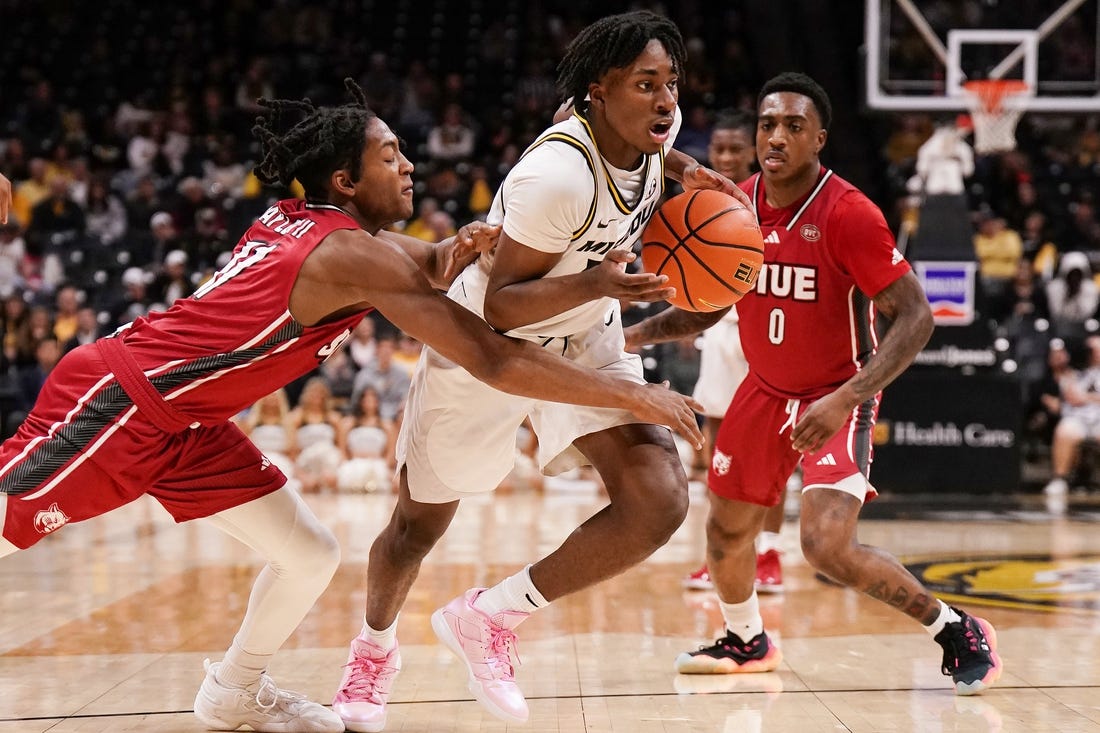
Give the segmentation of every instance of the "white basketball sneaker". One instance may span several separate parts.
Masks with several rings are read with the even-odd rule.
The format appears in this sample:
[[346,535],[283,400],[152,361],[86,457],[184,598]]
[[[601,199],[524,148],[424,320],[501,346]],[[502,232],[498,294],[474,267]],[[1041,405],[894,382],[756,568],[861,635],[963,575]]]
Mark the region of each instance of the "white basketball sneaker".
[[342,733],[345,729],[344,723],[335,712],[296,693],[280,690],[268,674],[262,674],[257,682],[245,688],[227,686],[217,681],[216,672],[221,663],[211,663],[208,658],[204,663],[206,676],[195,699],[194,713],[201,722],[211,730],[234,730],[246,724],[259,733]]

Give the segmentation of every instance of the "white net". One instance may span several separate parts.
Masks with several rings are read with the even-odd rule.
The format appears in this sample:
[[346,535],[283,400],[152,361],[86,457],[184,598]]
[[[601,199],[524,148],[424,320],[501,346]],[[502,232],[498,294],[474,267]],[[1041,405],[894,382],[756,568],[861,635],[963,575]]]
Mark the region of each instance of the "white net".
[[1006,96],[1025,94],[1028,88],[1023,82],[994,80],[980,80],[965,83],[964,87],[967,92],[971,119],[974,130],[974,151],[979,154],[988,154],[1014,150],[1016,146],[1015,130],[1023,112],[1022,108],[1014,106],[1006,107],[1003,103]]

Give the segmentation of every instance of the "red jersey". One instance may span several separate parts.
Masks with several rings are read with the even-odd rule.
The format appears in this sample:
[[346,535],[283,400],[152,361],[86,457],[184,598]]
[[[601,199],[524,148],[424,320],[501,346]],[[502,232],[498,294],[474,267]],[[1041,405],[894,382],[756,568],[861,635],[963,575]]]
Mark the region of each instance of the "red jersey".
[[202,423],[225,420],[276,389],[309,372],[336,351],[368,310],[336,321],[306,328],[292,318],[288,301],[303,261],[330,232],[343,229],[359,229],[358,224],[339,207],[291,199],[278,202],[264,213],[242,236],[229,263],[188,298],[177,300],[166,312],[150,314],[121,329],[118,336],[159,393],[178,411]]
[[790,399],[813,399],[828,393],[854,375],[873,354],[878,344],[874,328],[875,310],[871,298],[909,271],[880,210],[862,192],[829,170],[822,167],[817,184],[803,199],[778,210],[765,203],[765,183],[759,172],[740,184],[756,205],[765,245],[764,262],[754,290],[737,303],[741,338],[751,377],[767,392]]

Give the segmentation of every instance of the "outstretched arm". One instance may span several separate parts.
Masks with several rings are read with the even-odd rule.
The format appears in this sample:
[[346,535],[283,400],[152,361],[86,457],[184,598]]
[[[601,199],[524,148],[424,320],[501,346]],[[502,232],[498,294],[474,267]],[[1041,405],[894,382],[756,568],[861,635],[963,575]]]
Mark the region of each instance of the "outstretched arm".
[[308,326],[373,304],[397,328],[424,342],[444,357],[463,367],[480,380],[500,390],[544,400],[576,404],[627,409],[646,422],[667,425],[697,447],[703,440],[694,417],[698,403],[661,385],[645,385],[618,379],[555,355],[534,344],[501,336],[476,315],[432,289],[417,266],[399,246],[361,231],[343,230],[333,233],[305,259],[291,298],[291,312],[298,321]]
[[891,320],[891,325],[879,345],[878,351],[863,368],[836,390],[817,401],[807,409],[791,432],[792,446],[800,452],[815,452],[843,425],[848,416],[856,407],[882,390],[909,366],[931,336],[934,327],[932,313],[925,293],[915,275],[909,271],[873,298],[876,308]]
[[482,253],[490,251],[497,243],[501,230],[500,225],[491,226],[485,222],[473,221],[461,227],[454,236],[436,243],[432,243],[399,233],[383,230],[378,233],[378,237],[397,244],[414,260],[434,287],[445,290],[459,273]]
[[700,333],[719,321],[730,310],[727,308],[710,312],[692,312],[673,307],[660,312],[624,329],[626,340],[626,347],[630,349],[652,344],[677,340],[684,337]]
[[667,176],[681,183],[686,190],[697,189],[709,189],[718,190],[735,198],[743,205],[751,211],[755,212],[751,199],[730,179],[701,164],[692,157],[676,149],[672,149],[665,155],[665,171]]

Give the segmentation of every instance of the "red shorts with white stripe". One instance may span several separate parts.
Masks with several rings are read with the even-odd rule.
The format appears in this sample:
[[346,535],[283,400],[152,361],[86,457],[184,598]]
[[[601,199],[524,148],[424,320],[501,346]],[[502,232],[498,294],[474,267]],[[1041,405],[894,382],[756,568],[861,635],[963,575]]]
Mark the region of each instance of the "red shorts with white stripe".
[[858,406],[849,416],[843,427],[816,453],[802,455],[791,447],[790,432],[797,419],[813,401],[788,400],[765,392],[751,376],[741,383],[727,411],[715,441],[715,450],[708,476],[709,489],[723,498],[766,506],[774,506],[782,500],[787,480],[801,460],[803,490],[819,487],[837,488],[852,493],[862,500],[877,494],[866,479],[871,461],[872,435],[879,402],[877,397]]
[[141,412],[113,377],[95,345],[87,345],[67,354],[50,374],[34,408],[16,434],[0,446],[0,496],[2,537],[23,549],[65,524],[99,516],[149,493],[179,522],[204,517],[255,499],[280,488],[287,480],[236,426],[228,422],[167,433]]

